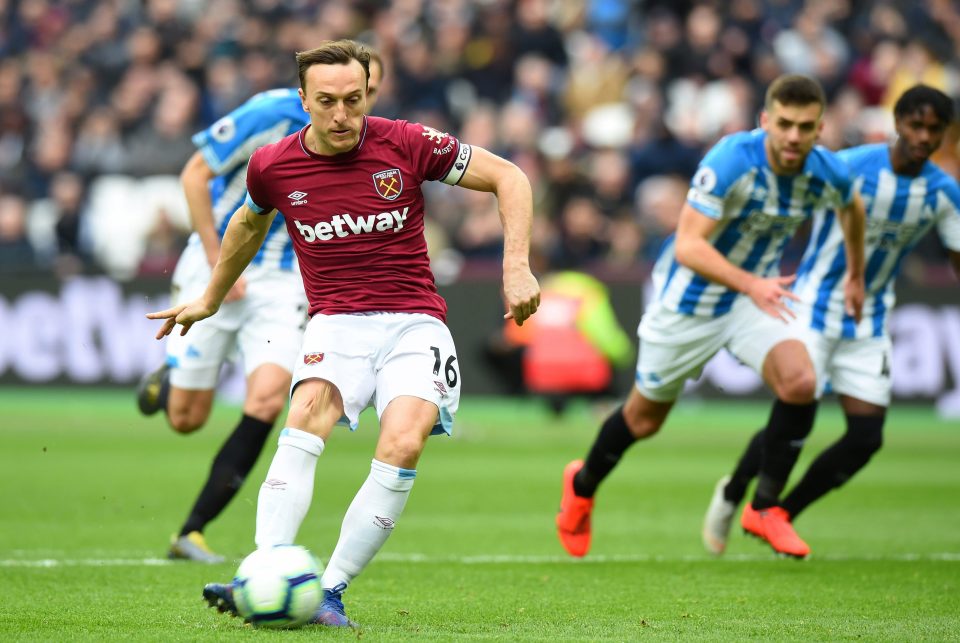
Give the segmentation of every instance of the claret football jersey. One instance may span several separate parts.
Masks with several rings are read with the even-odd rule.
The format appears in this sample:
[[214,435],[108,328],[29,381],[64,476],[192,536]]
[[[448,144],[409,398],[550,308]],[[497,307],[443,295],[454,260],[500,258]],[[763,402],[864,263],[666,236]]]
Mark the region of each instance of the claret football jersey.
[[259,149],[250,160],[247,178],[247,205],[256,212],[282,211],[300,266],[311,315],[371,312],[425,313],[445,321],[446,304],[437,292],[428,257],[424,229],[424,200],[420,185],[425,181],[438,180],[453,185],[461,179],[471,159],[471,148],[450,135],[420,124],[366,116],[357,146],[348,152],[327,157],[310,152],[305,141],[310,125],[274,144]]

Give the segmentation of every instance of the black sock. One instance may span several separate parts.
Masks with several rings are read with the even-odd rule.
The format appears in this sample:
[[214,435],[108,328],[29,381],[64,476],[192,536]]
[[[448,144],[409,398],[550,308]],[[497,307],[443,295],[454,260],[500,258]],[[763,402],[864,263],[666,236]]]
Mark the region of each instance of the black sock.
[[193,531],[203,531],[204,527],[220,513],[234,497],[255,463],[274,424],[259,420],[244,414],[239,423],[220,449],[214,460],[207,480],[179,534],[184,535]]
[[575,494],[582,497],[592,497],[601,481],[609,474],[619,461],[624,452],[637,440],[630,431],[623,414],[622,405],[606,419],[585,461],[584,466],[574,478],[573,485]]
[[762,438],[762,455],[757,487],[752,505],[756,509],[762,509],[778,505],[780,495],[798,458],[804,442],[812,429],[817,409],[817,402],[798,405],[776,400]]
[[794,518],[812,503],[832,490],[841,486],[868,463],[871,458],[882,446],[882,432],[885,416],[847,416],[847,431],[840,439],[821,453],[810,466],[802,479],[785,498],[782,505]]
[[729,482],[724,489],[724,498],[738,506],[741,503],[752,480],[758,475],[761,464],[764,429],[760,429],[753,436],[737,464]]

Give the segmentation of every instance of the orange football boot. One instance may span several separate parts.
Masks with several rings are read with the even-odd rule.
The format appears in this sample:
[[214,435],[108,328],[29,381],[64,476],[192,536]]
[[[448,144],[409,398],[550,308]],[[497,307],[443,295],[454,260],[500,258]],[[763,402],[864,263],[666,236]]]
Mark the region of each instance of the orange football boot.
[[781,507],[775,506],[759,510],[755,510],[750,502],[745,506],[741,516],[741,525],[745,532],[755,536],[767,542],[776,553],[802,559],[810,555],[810,547],[798,536],[791,523],[789,513]]
[[571,556],[580,557],[585,556],[589,549],[591,540],[591,515],[595,499],[578,496],[574,493],[573,478],[580,470],[584,464],[582,460],[575,460],[566,465],[563,474],[563,486],[560,510],[556,517],[556,522],[559,539],[563,547]]

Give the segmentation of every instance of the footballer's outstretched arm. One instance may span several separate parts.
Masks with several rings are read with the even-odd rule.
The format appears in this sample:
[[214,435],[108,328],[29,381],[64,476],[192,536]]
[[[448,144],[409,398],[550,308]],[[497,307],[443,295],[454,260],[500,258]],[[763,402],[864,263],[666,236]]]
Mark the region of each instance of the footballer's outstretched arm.
[[166,319],[157,335],[158,339],[170,333],[176,324],[180,324],[184,327],[180,334],[186,334],[193,323],[211,316],[217,312],[227,293],[253,258],[264,240],[277,211],[272,209],[269,213],[258,214],[245,203],[232,215],[221,243],[219,255],[205,292],[199,299],[158,312],[147,314],[148,319]]
[[252,260],[261,246],[277,213],[276,209],[258,214],[245,203],[231,216],[222,241],[218,258],[203,298],[209,303],[215,303],[218,308],[229,290]]
[[503,284],[505,301],[508,311],[503,318],[513,318],[519,326],[537,310],[540,300],[540,288],[530,269],[529,258],[532,218],[532,191],[528,178],[516,165],[482,148],[473,146],[469,164],[458,185],[472,190],[490,192],[497,196],[499,214],[504,230]]
[[733,264],[709,242],[709,238],[718,225],[717,221],[701,213],[686,202],[681,211],[675,241],[676,261],[707,279],[749,296],[759,308],[769,315],[781,319],[795,316],[788,308],[784,299],[799,300],[797,296],[787,289],[796,276],[762,278]]

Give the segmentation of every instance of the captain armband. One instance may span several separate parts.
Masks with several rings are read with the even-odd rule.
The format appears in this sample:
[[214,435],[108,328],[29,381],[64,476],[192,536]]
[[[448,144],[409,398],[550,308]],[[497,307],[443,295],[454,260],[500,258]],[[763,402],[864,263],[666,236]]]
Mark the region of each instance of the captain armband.
[[461,179],[465,173],[470,161],[472,154],[472,149],[470,145],[461,143],[458,154],[446,176],[441,179],[442,182],[451,185],[456,185]]

